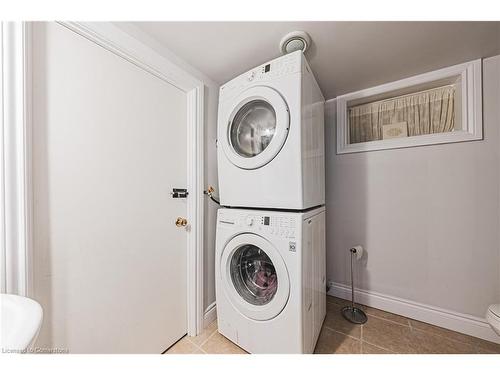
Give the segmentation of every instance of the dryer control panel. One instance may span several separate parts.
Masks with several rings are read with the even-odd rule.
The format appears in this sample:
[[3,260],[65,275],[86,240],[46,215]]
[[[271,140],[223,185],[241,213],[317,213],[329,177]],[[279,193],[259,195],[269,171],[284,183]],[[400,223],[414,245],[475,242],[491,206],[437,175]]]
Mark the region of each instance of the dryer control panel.
[[264,214],[260,214],[247,212],[247,213],[237,215],[229,213],[219,215],[219,223],[221,224],[234,225],[247,230],[257,233],[264,233],[284,238],[295,238],[297,227],[297,221],[295,217],[288,216],[281,214],[274,214],[271,212]]
[[259,83],[263,83],[291,74],[301,72],[302,66],[302,58],[301,54],[292,53],[278,58],[260,66],[255,68],[248,72],[244,73],[223,85],[220,87],[220,95],[224,95],[225,98],[238,94],[249,86]]

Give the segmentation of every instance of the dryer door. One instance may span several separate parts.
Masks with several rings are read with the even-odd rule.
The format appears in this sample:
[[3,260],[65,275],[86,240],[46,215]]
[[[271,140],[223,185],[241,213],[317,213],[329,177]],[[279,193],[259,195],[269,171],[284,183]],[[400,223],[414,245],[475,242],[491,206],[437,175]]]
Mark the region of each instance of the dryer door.
[[258,85],[247,90],[234,100],[232,110],[226,120],[221,123],[219,138],[227,158],[236,166],[243,169],[256,169],[270,162],[280,151],[287,137],[289,129],[289,110],[284,100],[278,92],[268,87]]
[[221,261],[221,281],[226,294],[236,309],[249,318],[256,320],[269,320],[278,315],[284,308],[288,300],[290,289],[290,282],[285,263],[276,248],[269,242],[258,235],[245,233],[238,235],[228,242],[222,254]]

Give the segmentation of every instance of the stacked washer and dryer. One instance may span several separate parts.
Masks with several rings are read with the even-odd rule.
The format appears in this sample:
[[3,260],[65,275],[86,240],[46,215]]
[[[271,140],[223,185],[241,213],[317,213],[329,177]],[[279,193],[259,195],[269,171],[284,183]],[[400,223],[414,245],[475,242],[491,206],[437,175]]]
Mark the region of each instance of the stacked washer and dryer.
[[218,124],[218,163],[220,202],[223,207],[218,211],[216,242],[216,297],[219,332],[250,353],[313,353],[326,312],[324,126],[324,98],[302,52],[297,51],[273,60],[237,77],[220,88]]

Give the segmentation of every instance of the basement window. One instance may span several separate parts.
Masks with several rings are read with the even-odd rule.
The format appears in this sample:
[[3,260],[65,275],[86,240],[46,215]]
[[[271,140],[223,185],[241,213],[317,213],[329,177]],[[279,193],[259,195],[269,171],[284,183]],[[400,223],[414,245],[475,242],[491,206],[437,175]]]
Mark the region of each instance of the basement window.
[[349,144],[388,139],[449,132],[454,130],[456,116],[455,111],[456,85],[452,84],[444,86],[366,103],[348,107]]
[[481,88],[481,60],[459,65],[344,95],[337,98],[337,153],[357,152],[455,142],[482,139]]

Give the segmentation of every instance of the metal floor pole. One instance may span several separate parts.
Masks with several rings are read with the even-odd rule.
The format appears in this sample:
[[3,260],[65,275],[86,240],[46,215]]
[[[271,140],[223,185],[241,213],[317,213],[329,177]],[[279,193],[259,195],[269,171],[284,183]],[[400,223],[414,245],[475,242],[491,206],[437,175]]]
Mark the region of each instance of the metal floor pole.
[[365,313],[359,308],[355,307],[354,288],[353,265],[353,258],[356,253],[356,249],[352,248],[350,249],[351,257],[351,284],[352,296],[351,305],[343,307],[341,311],[342,314],[345,319],[355,324],[363,324],[367,322],[367,317]]

